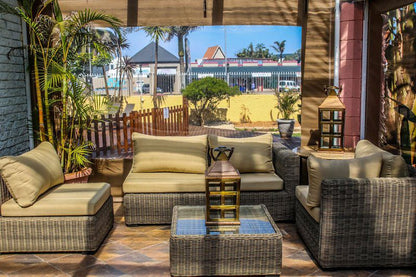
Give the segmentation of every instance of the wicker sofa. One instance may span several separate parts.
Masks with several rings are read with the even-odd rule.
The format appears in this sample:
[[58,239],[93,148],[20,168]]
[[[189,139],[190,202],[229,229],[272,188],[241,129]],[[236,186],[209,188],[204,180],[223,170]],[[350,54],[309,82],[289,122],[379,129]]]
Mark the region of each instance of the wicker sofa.
[[59,159],[52,145],[43,141],[37,148],[17,157],[0,157],[0,171],[2,178],[0,178],[0,253],[21,252],[89,252],[97,250],[112,227],[114,222],[112,198],[110,192],[110,185],[106,183],[73,184],[62,184],[64,178],[60,166]]
[[[364,140],[358,144],[355,154],[357,158],[363,155],[357,155],[357,151],[362,151],[363,146],[369,150],[365,155],[378,152],[383,153],[382,162],[381,177],[373,178],[348,178],[324,179],[321,184],[320,206],[312,207],[307,204],[309,186],[297,186],[296,191],[296,225],[299,233],[313,256],[322,268],[373,267],[400,267],[416,265],[416,178],[404,177],[408,174],[404,160],[400,161],[400,157],[384,152]],[[393,161],[393,167],[387,168],[389,161]],[[394,174],[388,173],[386,174],[387,170],[392,170]],[[336,166],[332,164],[332,168],[334,171]]]
[[[133,133],[134,147],[133,167],[123,184],[124,197],[123,197],[126,225],[149,224],[171,224],[173,206],[179,205],[205,205],[205,185],[204,172],[208,165],[207,148],[214,145],[205,144],[203,170],[196,174],[177,172],[167,172],[161,168],[157,171],[149,167],[141,172],[135,172],[135,165],[148,158],[136,156],[137,152],[144,151],[139,149],[138,136],[146,136]],[[295,188],[299,182],[299,158],[295,153],[279,143],[272,143],[272,137],[267,135],[252,138],[232,139],[228,140],[224,138],[215,142],[229,146],[236,146],[231,162],[233,163],[233,158],[242,161],[245,166],[251,163],[249,147],[254,144],[253,152],[262,151],[256,149],[258,140],[270,140],[269,150],[270,154],[270,163],[273,172],[262,173],[256,172],[241,173],[250,169],[239,168],[242,182],[240,203],[244,205],[265,204],[275,221],[293,221],[295,217]],[[149,140],[153,143],[159,139],[164,146],[163,152],[174,152],[181,148],[181,144],[190,145],[186,140],[193,139],[188,137],[159,138],[147,136]],[[150,153],[157,155],[157,160],[162,162],[165,158],[154,149]],[[160,147],[157,145],[149,145],[143,143],[145,149]],[[178,139],[181,143],[170,143],[170,139]],[[248,156],[240,156],[235,153],[248,154]],[[196,160],[196,153],[189,159]],[[206,142],[211,139],[205,137]],[[205,139],[200,137],[201,141]]]

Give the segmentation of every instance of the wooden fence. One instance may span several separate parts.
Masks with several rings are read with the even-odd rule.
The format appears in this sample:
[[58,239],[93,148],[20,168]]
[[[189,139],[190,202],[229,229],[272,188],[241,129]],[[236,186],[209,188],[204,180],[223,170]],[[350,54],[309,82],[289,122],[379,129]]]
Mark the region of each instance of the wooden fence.
[[98,117],[88,119],[91,127],[86,130],[78,130],[84,139],[95,144],[95,152],[93,153],[95,157],[111,154],[124,154],[131,153],[133,148],[132,133],[137,132],[150,135],[163,136],[184,136],[188,135],[189,127],[189,116],[187,103],[185,101],[183,106],[176,106],[164,108],[156,108],[132,112],[128,115],[124,114],[116,114],[102,115]]

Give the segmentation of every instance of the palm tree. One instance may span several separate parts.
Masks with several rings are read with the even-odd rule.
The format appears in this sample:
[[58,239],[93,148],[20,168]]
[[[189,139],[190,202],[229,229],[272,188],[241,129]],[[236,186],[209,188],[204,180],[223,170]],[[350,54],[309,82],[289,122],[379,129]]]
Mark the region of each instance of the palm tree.
[[123,80],[125,75],[127,77],[128,85],[129,96],[131,96],[131,80],[132,82],[134,72],[137,65],[133,63],[131,58],[127,56],[124,56],[122,60],[122,68],[121,66],[120,71],[122,74],[122,78]]
[[258,58],[265,58],[265,54],[266,48],[264,44],[265,43],[258,43],[255,48],[255,57]]
[[154,40],[155,44],[155,61],[154,66],[153,93],[152,91],[153,97],[153,102],[154,108],[158,108],[157,93],[157,73],[158,59],[158,55],[159,41],[161,40],[165,40],[167,34],[169,30],[168,27],[156,26],[149,26],[147,27],[143,27],[142,29],[146,32],[147,36],[151,37]]
[[68,121],[71,110],[71,103],[73,103],[73,94],[71,90],[76,81],[68,68],[71,60],[82,47],[91,43],[93,35],[91,24],[97,22],[103,22],[109,25],[116,31],[119,27],[120,21],[115,17],[96,12],[89,10],[80,11],[70,14],[68,17],[64,18],[57,2],[55,0],[54,4],[53,15],[50,19],[54,22],[52,34],[52,44],[54,48],[59,50],[59,56],[56,60],[61,72],[59,86],[61,90],[61,107],[62,107],[60,127],[60,137],[57,148],[61,158],[61,163],[67,172],[71,169],[73,156],[72,155],[73,151],[81,147],[74,137],[73,133],[74,127],[73,117],[69,123]]
[[180,88],[183,89],[184,83],[184,75],[185,71],[184,64],[184,56],[185,52],[184,47],[184,38],[191,32],[197,29],[199,27],[195,26],[170,26],[169,29],[166,41],[171,41],[174,37],[177,37],[178,41],[178,54],[180,61],[180,65],[181,81]]
[[[110,64],[114,56],[118,56],[122,48],[128,48],[129,45],[126,42],[125,33],[119,29],[97,28],[95,31],[95,40],[93,49],[97,52],[93,59],[93,66],[101,67],[103,74],[105,85],[106,94],[108,99],[110,97],[107,78],[106,67],[109,63]],[[124,43],[118,43],[122,41]]]
[[[252,41],[247,48],[243,48],[240,52],[236,54],[237,57],[244,58],[256,58],[257,53],[254,48]],[[263,45],[264,47],[264,44]]]
[[284,40],[280,42],[279,41],[275,41],[274,44],[276,44],[271,46],[275,51],[279,53],[280,57],[280,62],[282,65],[283,61],[283,52],[284,54],[286,40]]

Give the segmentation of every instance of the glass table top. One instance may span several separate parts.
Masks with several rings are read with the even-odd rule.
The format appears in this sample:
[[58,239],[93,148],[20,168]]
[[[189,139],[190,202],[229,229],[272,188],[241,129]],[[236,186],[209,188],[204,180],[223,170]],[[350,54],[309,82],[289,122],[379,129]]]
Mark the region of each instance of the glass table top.
[[264,209],[260,205],[252,206],[240,206],[240,225],[218,226],[205,226],[205,206],[178,206],[176,222],[176,230],[174,230],[176,235],[209,235],[232,234],[275,234],[276,232],[265,213]]

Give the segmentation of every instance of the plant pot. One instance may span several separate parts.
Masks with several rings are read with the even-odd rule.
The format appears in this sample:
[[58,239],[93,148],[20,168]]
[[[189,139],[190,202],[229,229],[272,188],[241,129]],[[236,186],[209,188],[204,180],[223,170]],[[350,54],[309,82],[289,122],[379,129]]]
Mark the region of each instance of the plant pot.
[[90,168],[85,168],[80,171],[77,172],[67,173],[64,175],[64,183],[87,183],[88,181],[89,176],[92,174],[92,169]]
[[294,128],[295,120],[291,119],[285,120],[287,119],[278,119],[277,121],[279,133],[280,133],[281,138],[288,138],[292,137],[293,132]]

